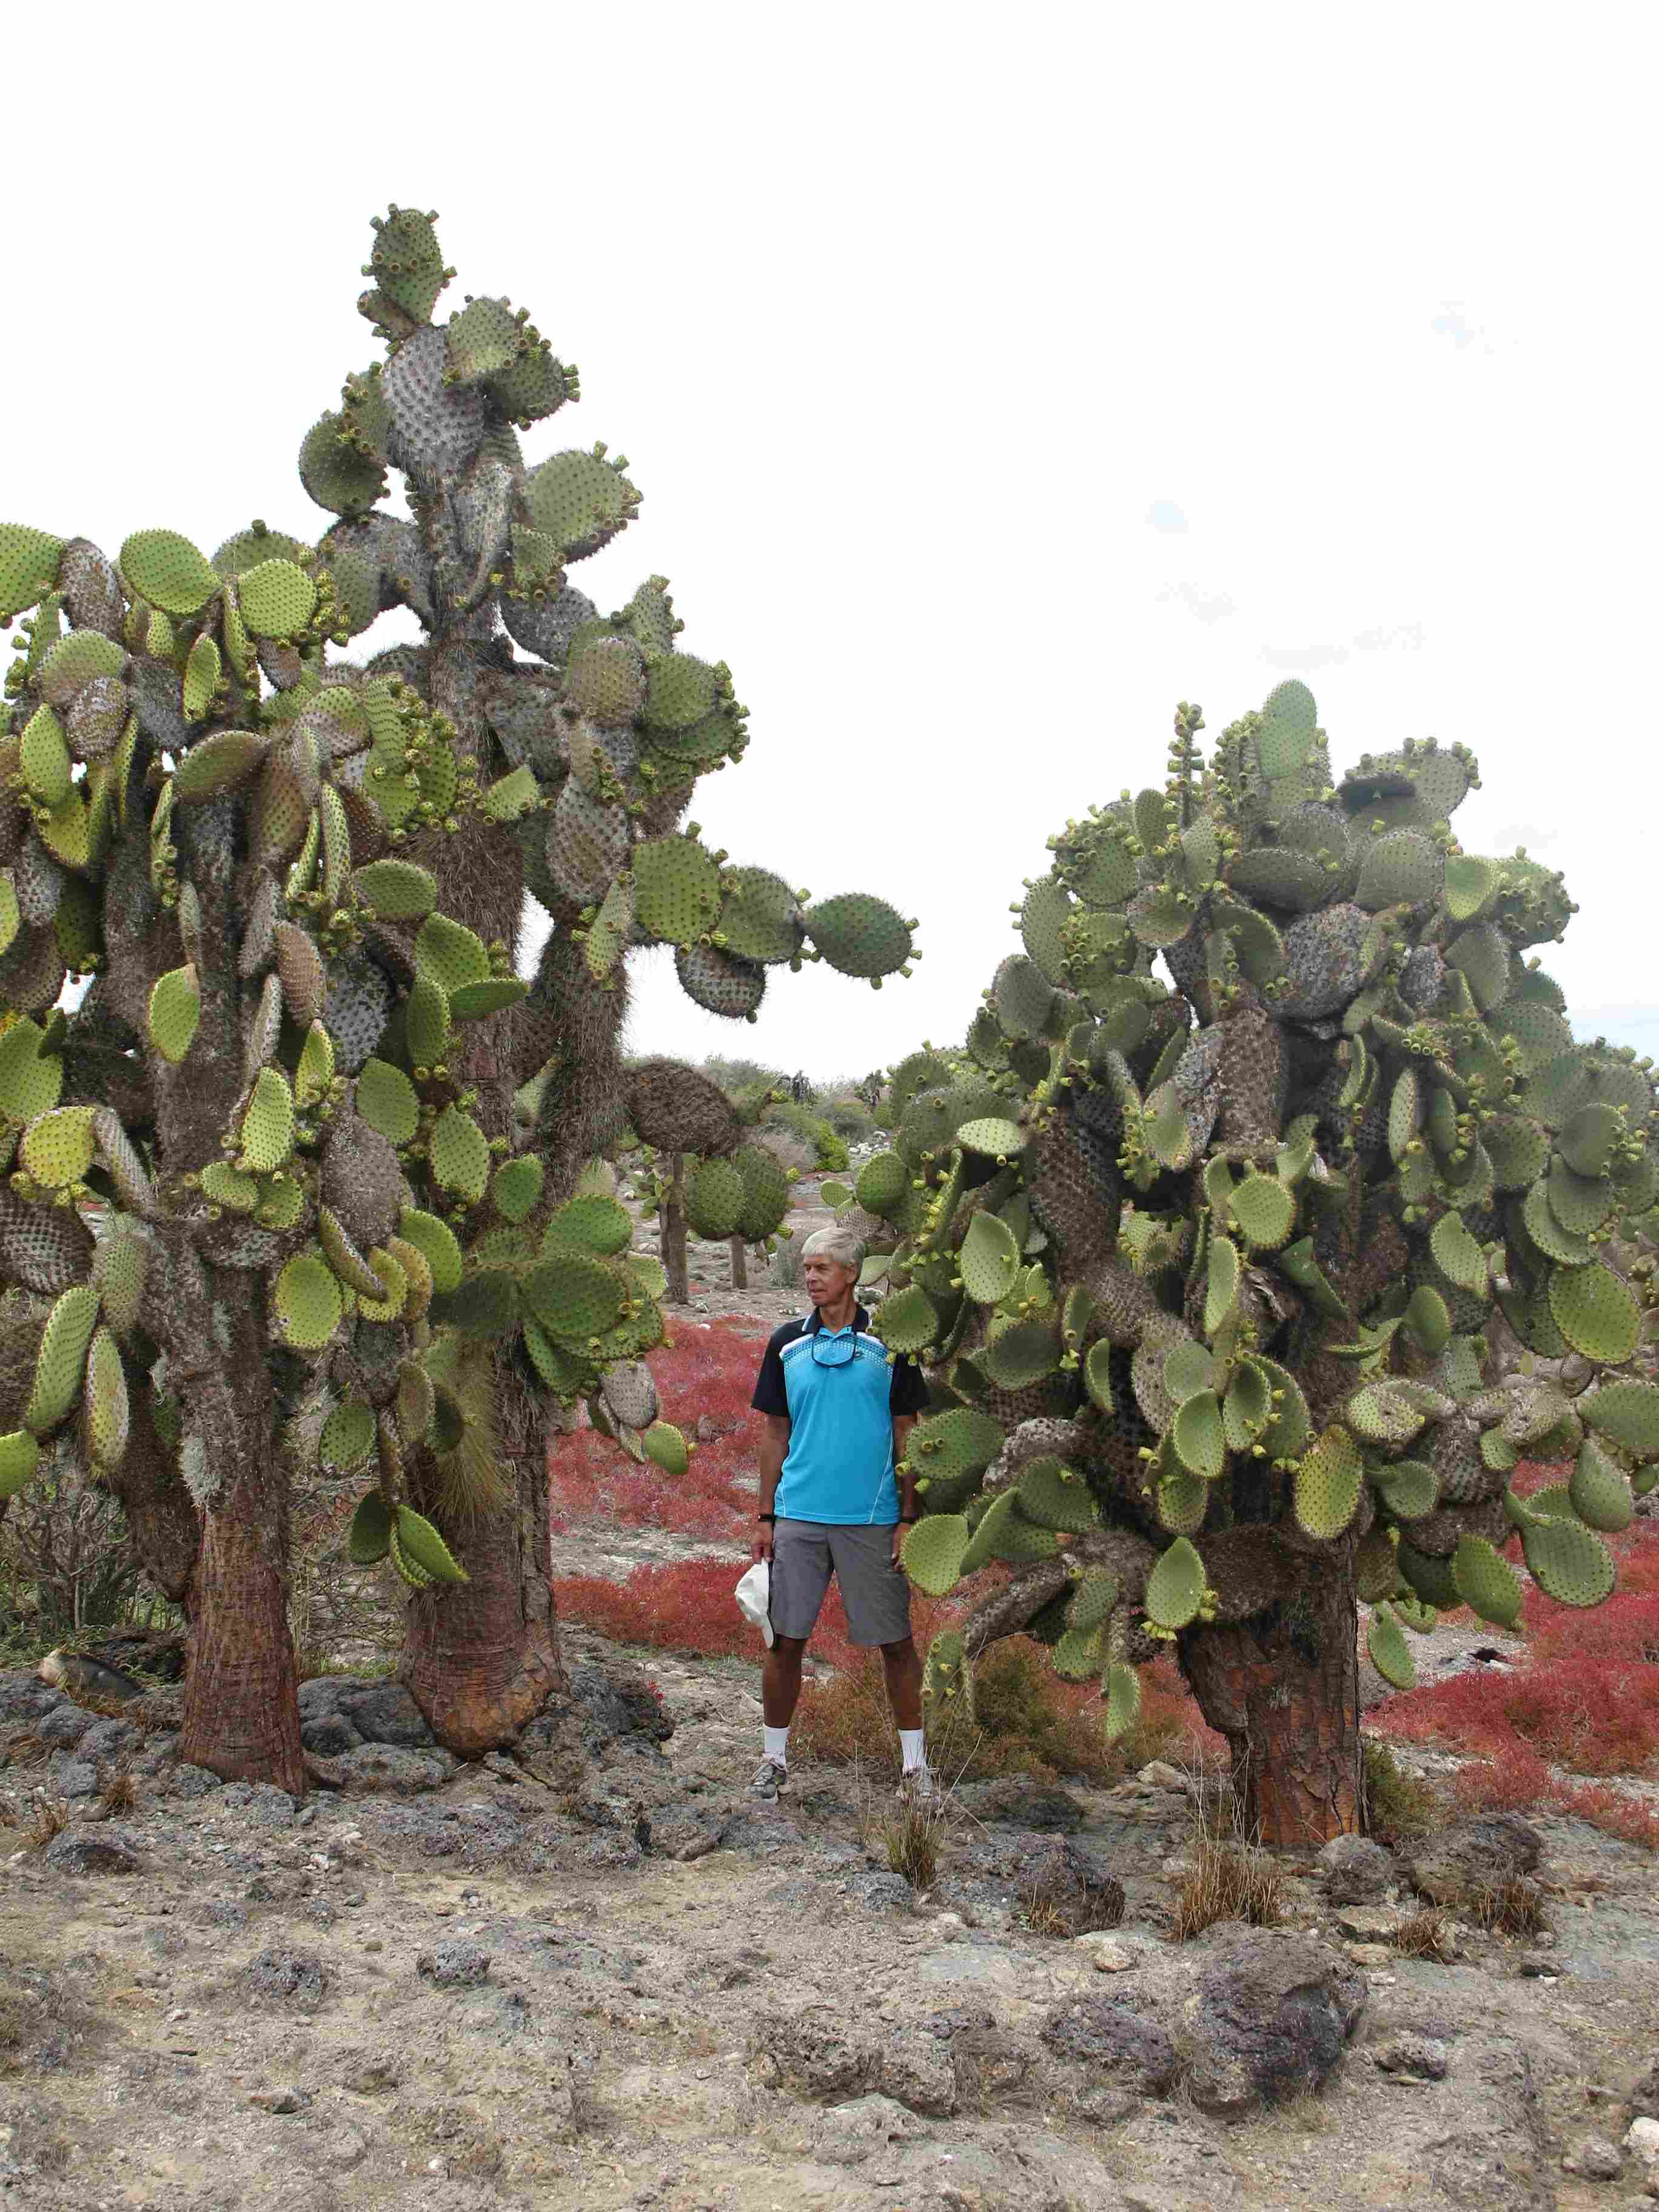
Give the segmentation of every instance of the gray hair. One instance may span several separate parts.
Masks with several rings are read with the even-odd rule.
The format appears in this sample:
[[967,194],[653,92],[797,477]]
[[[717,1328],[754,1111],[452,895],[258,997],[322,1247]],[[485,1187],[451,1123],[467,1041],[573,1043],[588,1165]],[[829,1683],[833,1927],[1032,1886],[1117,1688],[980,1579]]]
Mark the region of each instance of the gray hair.
[[866,1248],[862,1240],[850,1231],[840,1226],[816,1231],[805,1239],[801,1248],[802,1261],[815,1255],[822,1254],[852,1269],[855,1275],[861,1267],[866,1256]]

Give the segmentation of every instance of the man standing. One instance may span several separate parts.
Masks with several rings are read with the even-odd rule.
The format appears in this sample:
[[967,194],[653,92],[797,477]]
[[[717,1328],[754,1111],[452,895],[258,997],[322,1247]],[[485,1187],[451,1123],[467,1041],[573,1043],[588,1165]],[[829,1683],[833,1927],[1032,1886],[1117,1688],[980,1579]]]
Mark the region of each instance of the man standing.
[[927,1389],[914,1361],[890,1358],[854,1292],[864,1256],[863,1243],[847,1231],[816,1231],[803,1245],[803,1279],[815,1311],[775,1331],[764,1356],[751,1405],[765,1416],[754,1560],[770,1559],[772,1644],[763,1667],[764,1754],[752,1785],[755,1796],[773,1802],[787,1781],[787,1734],[800,1690],[802,1657],[834,1572],[854,1644],[880,1647],[890,1704],[903,1747],[900,1796],[930,1799],[934,1790],[923,1752],[920,1664],[909,1629],[909,1588],[898,1556],[905,1529],[916,1519],[912,1477],[904,1476],[902,1499],[894,1471],[916,1416],[927,1404]]

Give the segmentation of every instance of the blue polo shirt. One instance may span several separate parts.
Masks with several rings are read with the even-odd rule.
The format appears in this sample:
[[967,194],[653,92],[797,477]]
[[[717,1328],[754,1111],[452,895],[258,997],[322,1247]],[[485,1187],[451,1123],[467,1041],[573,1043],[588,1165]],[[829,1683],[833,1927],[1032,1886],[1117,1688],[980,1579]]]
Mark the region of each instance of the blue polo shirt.
[[[892,1447],[892,1418],[922,1412],[929,1402],[927,1387],[914,1361],[903,1356],[889,1362],[888,1348],[869,1331],[868,1313],[858,1305],[851,1328],[825,1332],[818,1310],[781,1327],[769,1340],[751,1403],[755,1410],[789,1419],[791,1437],[773,1507],[779,1517],[834,1524],[895,1523],[899,1515]],[[832,1367],[813,1356],[814,1342],[836,1343],[852,1338],[853,1358]]]

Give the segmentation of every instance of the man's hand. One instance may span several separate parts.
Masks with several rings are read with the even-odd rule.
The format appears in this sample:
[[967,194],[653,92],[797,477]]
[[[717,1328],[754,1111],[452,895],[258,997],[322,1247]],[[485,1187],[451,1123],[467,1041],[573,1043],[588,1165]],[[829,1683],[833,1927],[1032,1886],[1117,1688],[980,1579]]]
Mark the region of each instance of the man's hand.
[[773,1524],[763,1523],[758,1526],[750,1547],[750,1563],[759,1563],[771,1560],[773,1544]]
[[903,1522],[896,1522],[892,1528],[891,1552],[892,1565],[896,1568],[901,1568],[901,1553],[903,1539],[908,1531]]

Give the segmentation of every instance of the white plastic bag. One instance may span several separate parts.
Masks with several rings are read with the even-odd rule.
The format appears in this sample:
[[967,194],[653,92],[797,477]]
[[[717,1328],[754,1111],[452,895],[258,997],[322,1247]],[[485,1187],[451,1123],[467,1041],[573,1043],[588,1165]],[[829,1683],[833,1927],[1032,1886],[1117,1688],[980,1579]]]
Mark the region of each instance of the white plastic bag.
[[774,1644],[774,1632],[769,1619],[769,1562],[763,1560],[752,1564],[737,1584],[734,1594],[738,1608],[749,1620],[760,1628],[765,1644],[769,1649]]

